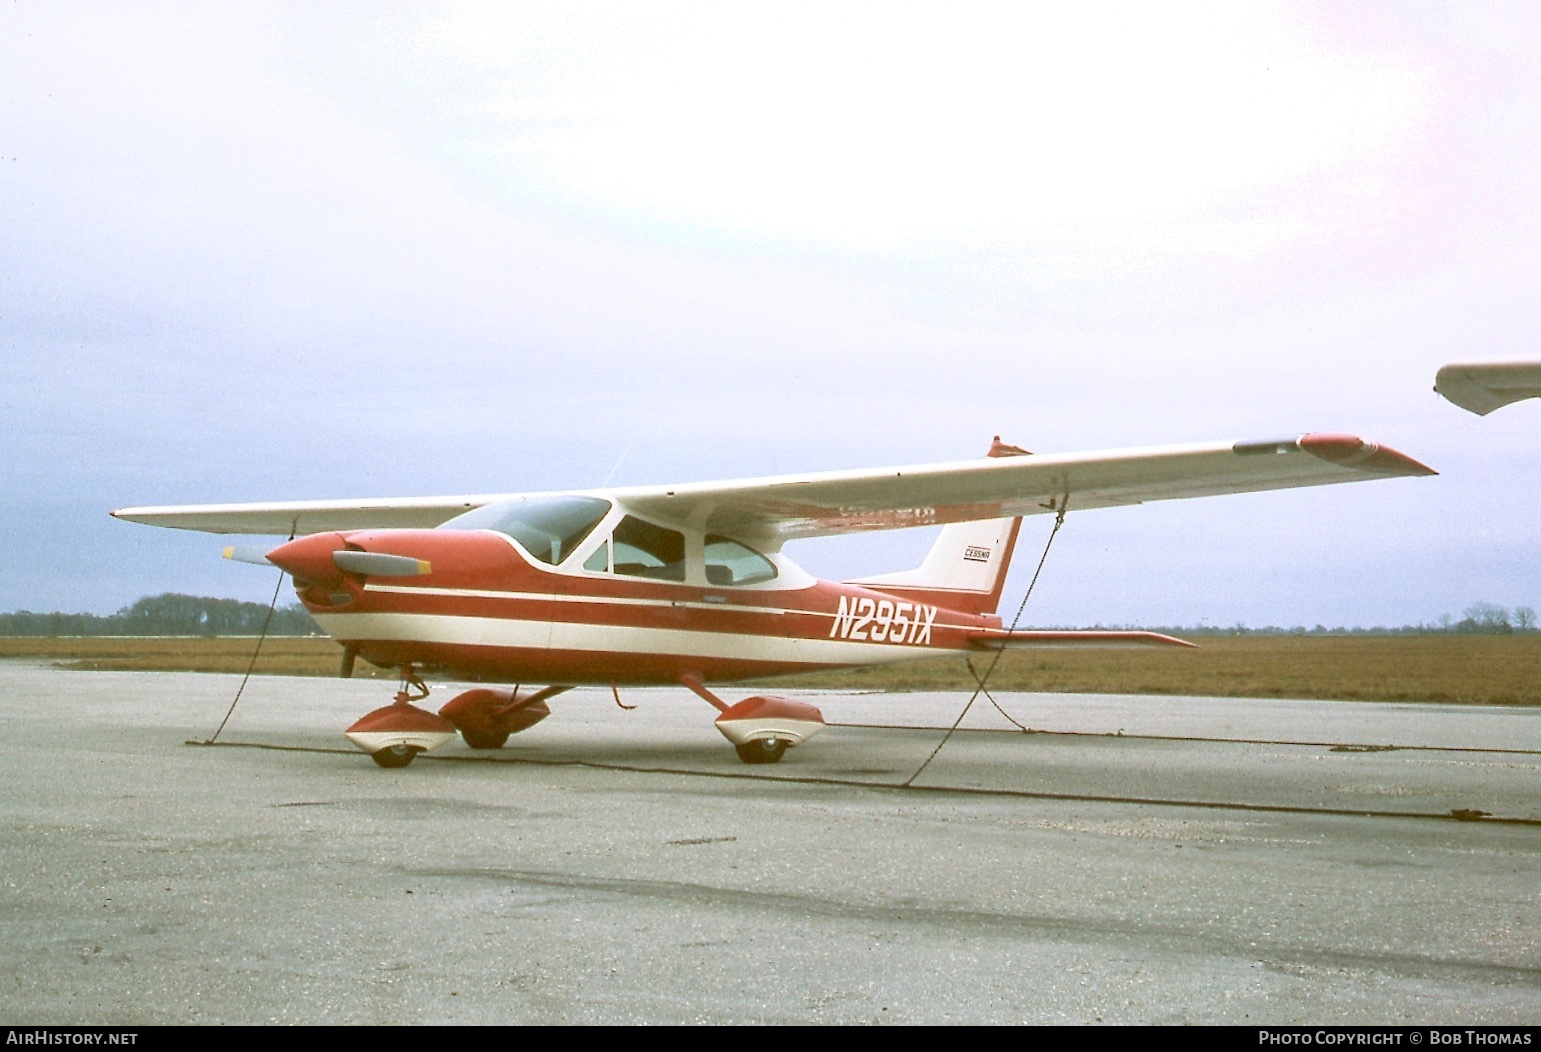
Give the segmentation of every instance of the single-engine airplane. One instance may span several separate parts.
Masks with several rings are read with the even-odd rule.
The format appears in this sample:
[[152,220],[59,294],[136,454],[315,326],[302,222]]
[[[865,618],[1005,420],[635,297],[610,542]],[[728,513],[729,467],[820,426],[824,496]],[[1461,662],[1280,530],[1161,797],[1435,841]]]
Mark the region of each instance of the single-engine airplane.
[[[291,574],[299,598],[325,631],[342,644],[344,676],[357,658],[402,672],[397,700],[362,717],[346,735],[383,767],[401,767],[459,733],[472,749],[493,749],[550,714],[546,701],[577,685],[682,684],[720,711],[715,723],[746,763],[771,763],[825,726],[821,712],[805,702],[761,694],[729,705],[707,686],[754,677],[1040,645],[1191,645],[1153,632],[1014,631],[996,613],[1023,516],[1242,492],[1435,473],[1404,454],[1348,435],[1313,433],[1296,437],[1038,456],[995,439],[987,458],[970,461],[714,482],[544,493],[123,508],[111,514],[122,520],[212,533],[286,535],[290,541],[251,557]],[[781,554],[787,540],[925,525],[943,526],[926,559],[914,569],[844,582],[818,581]],[[551,684],[539,690],[476,688],[460,694],[434,713],[412,704],[428,694],[421,677],[429,670],[478,681]]]

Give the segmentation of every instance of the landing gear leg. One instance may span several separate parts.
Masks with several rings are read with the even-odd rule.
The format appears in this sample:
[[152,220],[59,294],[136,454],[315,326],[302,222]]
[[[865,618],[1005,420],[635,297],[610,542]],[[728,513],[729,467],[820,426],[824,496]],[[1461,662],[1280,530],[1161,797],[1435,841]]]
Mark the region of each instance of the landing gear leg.
[[407,706],[412,702],[425,699],[430,695],[431,691],[418,674],[413,665],[408,664],[401,667],[400,672],[400,685],[394,699],[396,705]]

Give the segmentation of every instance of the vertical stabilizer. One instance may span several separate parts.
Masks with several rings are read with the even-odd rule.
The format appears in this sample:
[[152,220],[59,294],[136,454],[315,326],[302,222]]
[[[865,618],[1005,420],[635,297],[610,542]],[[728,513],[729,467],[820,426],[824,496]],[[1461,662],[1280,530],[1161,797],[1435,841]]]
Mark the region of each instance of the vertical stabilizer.
[[[858,579],[851,582],[910,599],[972,614],[993,615],[998,608],[1021,523],[1021,517],[955,523],[944,526],[923,563],[916,569]],[[1002,442],[996,435],[987,456],[994,457],[1031,455],[1028,451]]]
[[864,578],[851,582],[909,599],[974,614],[993,614],[997,610],[1021,522],[1020,518],[999,519],[951,524],[944,527],[921,566],[912,570]]

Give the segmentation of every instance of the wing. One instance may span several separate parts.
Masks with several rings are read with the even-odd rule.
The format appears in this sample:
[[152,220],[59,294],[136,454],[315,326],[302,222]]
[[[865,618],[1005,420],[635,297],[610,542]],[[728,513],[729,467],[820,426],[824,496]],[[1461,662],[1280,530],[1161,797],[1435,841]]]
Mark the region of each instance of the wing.
[[110,513],[116,518],[146,524],[220,534],[304,535],[321,532],[382,528],[431,528],[459,514],[488,503],[519,496],[515,493],[465,496],[167,506],[121,508]]
[[[716,482],[587,491],[620,503],[639,514],[776,545],[789,539],[1056,512],[1175,499],[1435,473],[1431,469],[1396,451],[1346,435],[1312,434],[1257,442],[1228,442],[1066,454],[1008,456],[948,463]],[[489,494],[451,497],[126,508],[112,514],[129,521],[215,533],[296,534],[370,528],[431,527],[474,507],[522,494]]]
[[1438,369],[1434,390],[1454,404],[1475,414],[1484,416],[1501,407],[1526,398],[1541,397],[1541,361],[1450,363]]
[[1379,478],[1436,474],[1430,468],[1394,450],[1350,436],[1319,433],[1273,440],[1229,442],[1065,454],[1007,456],[951,463],[613,491],[613,496],[640,513],[695,523],[714,532],[782,540],[876,530],[1057,512],[1063,506],[1076,510],[1233,493],[1333,484]]

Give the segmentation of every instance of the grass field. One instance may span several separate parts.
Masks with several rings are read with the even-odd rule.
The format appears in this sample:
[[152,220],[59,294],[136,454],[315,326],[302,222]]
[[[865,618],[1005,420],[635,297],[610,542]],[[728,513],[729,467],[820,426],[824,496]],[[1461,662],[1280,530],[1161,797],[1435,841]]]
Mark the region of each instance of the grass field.
[[[1130,694],[1158,694],[1435,702],[1526,706],[1541,705],[1541,633],[1503,636],[1460,635],[1336,636],[1200,636],[1197,650],[1059,649],[1005,654],[988,682],[992,690]],[[249,638],[89,638],[0,638],[0,658],[40,660],[70,668],[245,673],[256,642]],[[962,659],[941,659],[894,667],[808,674],[773,681],[786,686],[840,689],[909,690],[972,690],[973,681]],[[328,639],[276,637],[264,641],[255,672],[269,675],[338,675],[341,649]],[[360,660],[355,675],[394,679],[394,673],[374,669]],[[983,653],[972,660],[982,674],[992,656]]]
[[[251,664],[257,640],[252,637],[0,637],[0,658],[40,660],[67,668],[103,670],[227,672],[244,673]],[[264,639],[254,673],[268,675],[332,676],[339,675],[342,649],[327,637],[274,637]],[[394,673],[377,670],[360,660],[354,675],[394,679]]]

